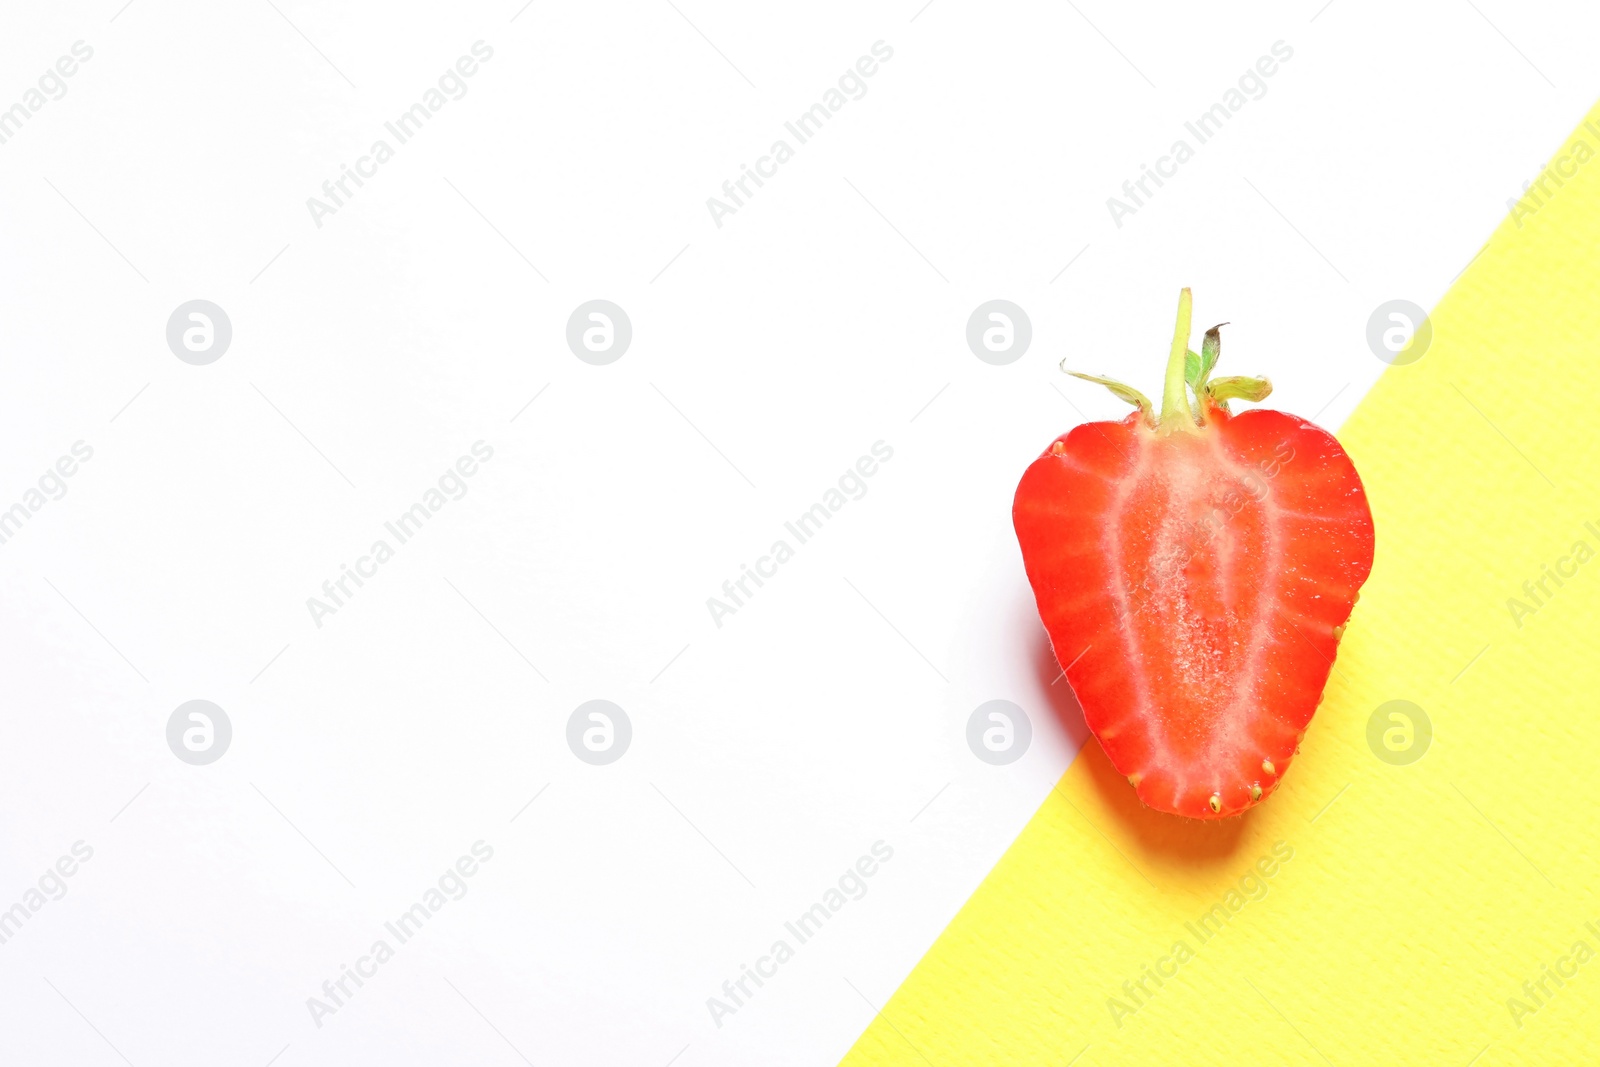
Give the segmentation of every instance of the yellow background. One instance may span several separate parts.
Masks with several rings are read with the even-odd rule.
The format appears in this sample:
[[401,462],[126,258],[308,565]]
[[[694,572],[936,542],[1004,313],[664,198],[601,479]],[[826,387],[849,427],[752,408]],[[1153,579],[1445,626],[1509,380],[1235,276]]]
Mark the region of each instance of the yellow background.
[[[1600,952],[1600,901],[1594,897],[1600,742],[1600,559],[1588,561],[1518,627],[1506,603],[1581,540],[1600,551],[1600,492],[1600,160],[1587,161],[1534,213],[1506,220],[1432,313],[1433,342],[1419,362],[1388,369],[1339,434],[1366,482],[1378,534],[1375,566],[1352,618],[1321,708],[1279,793],[1243,817],[1218,824],[1190,823],[1143,809],[1091,739],[1027,827],[843,1060],[848,1067],[894,1064],[1313,1064],[1551,1065],[1600,1063],[1600,958],[1590,959],[1539,1005],[1522,990],[1582,939]],[[1389,700],[1414,701],[1433,723],[1432,748],[1408,767],[1382,763],[1367,745],[1368,718]],[[1281,841],[1294,852],[1206,944],[1189,929]],[[1107,998],[1137,1005],[1122,988],[1182,940],[1196,953],[1118,1025]],[[1600,137],[1581,126],[1567,146],[1600,149]],[[1513,996],[1539,1010],[1515,1022],[1506,1002]]]

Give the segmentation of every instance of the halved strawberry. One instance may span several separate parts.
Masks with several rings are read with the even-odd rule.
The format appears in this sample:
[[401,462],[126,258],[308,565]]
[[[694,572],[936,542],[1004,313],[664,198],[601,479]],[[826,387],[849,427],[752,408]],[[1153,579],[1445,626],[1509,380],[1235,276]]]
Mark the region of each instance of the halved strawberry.
[[1191,296],[1182,292],[1159,420],[1143,394],[1108,379],[1077,375],[1106,385],[1139,409],[1121,421],[1082,424],[1056,440],[1024,473],[1014,499],[1013,520],[1040,614],[1090,727],[1114,765],[1152,808],[1195,818],[1216,818],[1241,813],[1273,791],[1295,753],[1326,685],[1343,629],[1373,562],[1373,523],[1359,475],[1333,435],[1297,417],[1264,408],[1230,415],[1229,399],[1262,400],[1271,390],[1265,379],[1208,378],[1221,346],[1219,328],[1208,331],[1199,356],[1188,350]]

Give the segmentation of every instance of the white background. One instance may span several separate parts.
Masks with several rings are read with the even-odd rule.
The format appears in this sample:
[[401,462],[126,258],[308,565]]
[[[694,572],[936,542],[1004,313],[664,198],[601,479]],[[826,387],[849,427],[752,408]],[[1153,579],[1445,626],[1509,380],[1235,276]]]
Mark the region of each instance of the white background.
[[[1057,373],[1061,357],[1157,393],[1177,288],[1195,287],[1197,327],[1228,319],[1221,373],[1271,375],[1276,405],[1337,427],[1383,368],[1363,339],[1369,313],[1394,297],[1431,307],[1594,98],[1595,11],[1501,0],[1206,5],[815,3],[762,11],[712,0],[340,5],[112,0],[5,6],[0,32],[0,108],[12,105],[79,39],[94,55],[0,152],[0,509],[11,506],[80,438],[95,455],[0,551],[4,733],[0,741],[0,909],[13,904],[80,838],[95,855],[0,951],[0,1062],[87,1064],[828,1064],[841,1056],[1042,801],[1082,738],[1034,612],[1008,519],[1015,481],[1034,454],[1077,421],[1125,413],[1110,395]],[[719,630],[704,605],[879,439],[895,449],[868,488]],[[495,854],[450,904],[319,1029],[305,1004],[480,838]],[[495,458],[338,613],[315,626],[305,604],[480,439]],[[315,226],[305,204],[481,38],[495,56],[339,213]],[[895,854],[827,927],[719,1029],[705,1005],[879,839]],[[1139,213],[1114,226],[1105,203],[1281,39],[1294,57]],[[704,204],[881,39],[895,54],[829,124],[719,229]],[[1009,367],[983,364],[966,348],[966,318],[990,298],[1014,300],[1032,317],[1032,347]],[[233,722],[232,748],[209,767],[180,763],[164,740],[168,715],[194,697],[218,702]],[[1018,763],[989,767],[966,748],[967,715],[996,697],[1027,709],[1034,741]],[[580,363],[563,340],[568,315],[594,297],[626,308],[635,337],[614,365]],[[635,736],[616,764],[589,767],[566,747],[567,716],[594,697],[626,708]],[[231,316],[232,347],[209,367],[180,363],[164,340],[172,309],[200,297]]]

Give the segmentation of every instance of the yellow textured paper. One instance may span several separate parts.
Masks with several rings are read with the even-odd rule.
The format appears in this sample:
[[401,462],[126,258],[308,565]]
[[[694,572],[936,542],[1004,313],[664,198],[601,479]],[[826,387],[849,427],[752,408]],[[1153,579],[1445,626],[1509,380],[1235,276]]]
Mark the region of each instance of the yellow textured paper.
[[[1365,480],[1377,529],[1376,563],[1351,620],[1324,701],[1278,794],[1240,819],[1202,825],[1144,810],[1092,739],[1029,824],[845,1058],[845,1065],[1309,1065],[1436,1064],[1480,1067],[1600,1064],[1600,855],[1600,557],[1600,380],[1600,158],[1600,106],[1551,164],[1564,183],[1508,218],[1432,314],[1433,342],[1419,362],[1389,369],[1339,434]],[[1383,763],[1368,744],[1369,717],[1393,700],[1413,701],[1433,724],[1432,746],[1412,765]]]

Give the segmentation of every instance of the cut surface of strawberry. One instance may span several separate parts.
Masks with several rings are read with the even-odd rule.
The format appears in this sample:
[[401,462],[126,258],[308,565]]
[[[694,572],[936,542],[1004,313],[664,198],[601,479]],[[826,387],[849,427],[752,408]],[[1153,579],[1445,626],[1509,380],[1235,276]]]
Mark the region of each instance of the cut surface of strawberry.
[[1229,400],[1262,400],[1271,389],[1265,379],[1208,377],[1220,349],[1219,327],[1208,331],[1200,354],[1188,350],[1191,297],[1184,289],[1159,419],[1143,394],[1108,379],[1077,375],[1106,385],[1138,408],[1122,421],[1083,423],[1052,443],[1025,471],[1014,498],[1013,521],[1042,620],[1091,731],[1148,807],[1204,820],[1238,814],[1264,799],[1279,784],[1321,699],[1347,619],[1372,565],[1375,535],[1365,493],[1353,464],[1333,435],[1296,416],[1262,408],[1232,415]]

